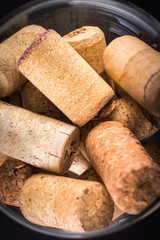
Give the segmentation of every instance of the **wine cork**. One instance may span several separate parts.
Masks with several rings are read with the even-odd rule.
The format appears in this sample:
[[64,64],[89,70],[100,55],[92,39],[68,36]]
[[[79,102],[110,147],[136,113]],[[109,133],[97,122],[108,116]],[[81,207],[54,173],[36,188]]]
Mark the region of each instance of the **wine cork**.
[[28,46],[38,37],[43,33],[46,31],[43,27],[36,25],[30,25],[23,28],[7,39],[1,43],[0,44],[0,90],[1,88],[0,94],[0,98],[2,98],[10,95],[22,85],[26,82],[27,79],[19,72],[16,62]]
[[103,54],[106,47],[106,43],[105,36],[101,29],[97,27],[93,26],[84,26],[82,27],[77,29],[71,32],[64,36],[64,39],[77,51],[80,56],[84,58],[87,63],[99,74],[103,72],[104,72],[103,61]]
[[[113,89],[113,79],[112,81],[107,77],[103,67],[103,54],[106,47],[105,37],[102,31],[98,27],[86,26],[75,30],[64,36],[64,38],[88,63],[97,73],[103,73],[100,75]],[[41,92],[29,81],[22,89],[21,94],[22,95],[23,107],[34,112],[42,114],[46,116],[52,117],[65,122],[70,123],[70,120]]]
[[80,175],[88,169],[91,165],[87,160],[82,154],[79,149],[78,150],[73,158],[73,161],[69,169],[69,171],[75,174]]
[[106,194],[105,187],[101,183],[97,182],[90,181],[86,181],[64,177],[51,175],[47,174],[37,174],[30,177],[26,182],[22,190],[21,198],[21,205],[20,209],[25,218],[33,223],[44,226],[50,227],[54,227],[66,230],[77,232],[82,232],[96,230],[104,228],[108,226],[111,221],[113,214],[113,203],[109,195]]
[[82,126],[96,115],[105,104],[112,98],[114,94],[111,88],[86,62],[60,35],[53,30],[49,30],[41,35],[38,40],[33,43],[24,53],[18,61],[18,68],[26,77],[68,117],[75,125]]
[[149,137],[158,131],[158,128],[156,127],[156,123],[153,118],[151,114],[143,108],[133,99],[129,96],[128,97],[124,97],[115,101],[115,105],[113,110],[110,114],[106,119],[108,121],[117,121],[121,122],[124,126],[128,128],[132,131],[139,141],[143,141],[145,139]]
[[0,156],[2,156],[2,154],[5,160],[1,166],[0,167],[0,184],[1,188],[0,195],[0,201],[8,205],[10,205],[18,207],[20,206],[20,196],[22,188],[26,180],[32,175],[39,171],[39,169],[34,167],[19,160],[12,158],[1,153]]
[[116,101],[112,99],[99,111],[99,112],[93,119],[80,128],[80,144],[81,142],[80,148],[83,153],[83,149],[82,149],[84,144],[87,137],[87,136],[92,129],[100,123],[108,120],[109,117],[114,109],[116,105]]
[[[102,183],[102,180],[101,179],[96,172],[92,167],[89,167],[88,169],[79,176],[79,179],[90,181],[97,181]],[[114,206],[114,211],[112,221],[116,219],[118,217],[124,213],[124,211],[122,211],[115,203]],[[106,191],[108,192],[107,188]]]
[[159,167],[146,152],[140,143],[129,129],[125,127],[119,122],[112,121],[108,121],[100,124],[93,129],[89,134],[86,140],[86,146],[87,154],[89,158],[91,163],[103,181],[116,205],[123,211],[131,214],[135,214],[139,213],[151,204],[160,194],[160,169]]
[[63,174],[67,171],[70,166],[72,162],[72,156],[76,150],[79,140],[79,132],[78,128],[69,124],[51,118],[36,114],[32,112],[19,107],[8,104],[4,102],[0,101],[0,152],[9,156],[46,170],[53,171],[58,173]]
[[21,91],[22,101],[23,108],[33,111],[33,112],[57,119],[64,122],[68,123],[72,123],[71,122],[55,105],[40,91],[30,82],[28,82],[22,87]]
[[160,53],[152,48],[148,45],[139,39],[132,36],[126,35],[115,39],[107,46],[103,56],[105,70],[110,77],[117,83],[131,96],[141,105],[147,110],[155,116],[160,117],[160,57]]

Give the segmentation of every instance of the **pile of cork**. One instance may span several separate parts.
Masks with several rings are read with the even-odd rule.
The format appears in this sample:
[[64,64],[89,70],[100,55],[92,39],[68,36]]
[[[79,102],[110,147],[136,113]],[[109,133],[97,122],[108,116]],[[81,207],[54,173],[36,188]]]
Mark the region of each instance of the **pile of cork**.
[[160,53],[136,37],[127,35],[114,39],[107,46],[104,33],[96,26],[85,26],[75,30],[62,37],[55,31],[51,29],[47,30],[37,25],[29,25],[20,30],[0,44],[0,168],[0,201],[6,204],[19,207],[24,217],[31,222],[42,226],[62,229],[77,232],[91,231],[106,228],[116,218],[125,212],[131,214],[138,214],[144,210],[160,196],[160,149],[155,145],[147,140],[152,135],[157,132],[160,126]]

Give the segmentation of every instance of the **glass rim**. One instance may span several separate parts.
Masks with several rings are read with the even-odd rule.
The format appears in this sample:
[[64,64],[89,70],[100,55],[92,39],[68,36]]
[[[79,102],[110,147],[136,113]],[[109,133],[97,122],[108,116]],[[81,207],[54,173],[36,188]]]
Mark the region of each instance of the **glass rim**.
[[[160,22],[155,18],[151,15],[142,9],[133,4],[126,2],[122,0],[118,1],[112,0],[98,0],[100,1],[94,0],[49,0],[45,1],[41,0],[34,0],[23,5],[9,13],[9,14],[0,21],[0,33],[6,30],[11,23],[25,14],[29,14],[39,10],[41,10],[45,7],[64,5],[67,6],[73,6],[71,5],[78,6],[87,5],[110,10],[108,11],[113,11],[118,14],[124,14],[124,18],[130,17],[138,23],[138,22],[145,25],[146,23],[153,30],[153,28],[160,38]],[[9,206],[0,202],[0,211],[15,221],[24,226],[34,231],[50,236],[66,238],[74,239],[93,238],[100,237],[116,233],[134,225],[148,216],[159,208],[160,208],[160,197],[157,200],[141,213],[137,215],[132,215],[132,219],[129,219],[129,221],[125,221],[123,218],[123,226],[122,224],[99,230],[88,232],[80,233],[62,230],[63,229],[48,228],[33,224],[25,219],[23,216],[19,215]]]
[[154,212],[160,208],[160,197],[158,197],[150,206],[137,215],[132,215],[132,218],[128,220],[130,221],[124,221],[128,219],[122,219],[123,224],[117,225],[118,226],[113,226],[98,230],[94,231],[90,231],[81,233],[69,231],[61,229],[55,228],[49,228],[34,224],[33,224],[23,217],[22,215],[18,216],[17,215],[13,210],[8,207],[10,206],[5,204],[1,202],[0,203],[0,211],[16,222],[25,227],[36,232],[46,235],[50,236],[59,237],[66,239],[70,238],[71,239],[83,239],[83,238],[87,239],[92,238],[101,237],[117,233],[126,229],[138,223]]
[[114,13],[120,14],[125,16],[123,17],[129,17],[134,21],[138,22],[140,24],[145,25],[143,26],[148,25],[148,27],[152,28],[152,32],[155,28],[155,32],[160,36],[160,22],[154,17],[146,11],[134,4],[123,0],[98,0],[100,1],[94,0],[49,0],[45,1],[41,0],[34,0],[32,1],[24,4],[12,11],[0,20],[0,33],[4,31],[5,31],[10,23],[17,19],[25,14],[32,13],[36,10],[42,10],[44,6],[45,7],[53,6],[64,4],[67,6],[78,6],[82,5],[98,7],[102,9],[106,9],[112,11],[113,9]]

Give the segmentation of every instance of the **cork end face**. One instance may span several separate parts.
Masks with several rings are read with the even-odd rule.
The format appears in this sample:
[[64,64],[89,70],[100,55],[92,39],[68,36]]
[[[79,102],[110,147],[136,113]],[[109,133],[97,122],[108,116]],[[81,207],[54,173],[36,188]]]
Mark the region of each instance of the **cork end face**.
[[79,144],[80,134],[79,129],[75,127],[75,128],[70,135],[67,142],[66,143],[64,148],[63,155],[61,161],[60,168],[59,170],[60,174],[64,175],[69,169],[71,167],[73,160],[78,148]]
[[159,168],[153,164],[153,166],[151,167],[147,167],[139,169],[140,170],[133,171],[129,174],[128,178],[125,178],[125,183],[127,184],[123,185],[128,187],[124,188],[119,191],[119,196],[116,196],[116,199],[113,198],[116,202],[117,205],[126,212],[130,214],[138,214],[141,212],[157,199],[160,195],[160,168]]
[[22,63],[28,56],[35,47],[40,44],[40,42],[44,40],[50,33],[54,32],[54,30],[50,29],[48,30],[43,33],[29,46],[24,52],[19,59],[17,63],[17,67],[19,68]]
[[70,44],[73,44],[75,40],[75,44],[77,41],[79,42],[83,41],[83,43],[82,48],[85,45],[84,42],[85,41],[87,41],[87,45],[89,46],[93,44],[98,42],[99,41],[104,38],[104,34],[100,28],[95,26],[84,26],[82,27],[77,29],[67,34],[62,38],[66,39]]
[[8,205],[19,207],[20,205],[20,196],[22,189],[23,186],[26,180],[32,175],[38,172],[38,170],[34,167],[25,163],[5,155],[6,160],[5,161],[0,167],[0,184],[1,188],[0,195],[0,201]]
[[91,186],[87,186],[84,192],[84,194],[82,198],[82,202],[80,216],[80,220],[84,231],[91,231],[106,228],[110,223],[112,219],[113,215],[113,208],[114,210],[113,202],[110,197],[104,186],[101,183],[95,182]]

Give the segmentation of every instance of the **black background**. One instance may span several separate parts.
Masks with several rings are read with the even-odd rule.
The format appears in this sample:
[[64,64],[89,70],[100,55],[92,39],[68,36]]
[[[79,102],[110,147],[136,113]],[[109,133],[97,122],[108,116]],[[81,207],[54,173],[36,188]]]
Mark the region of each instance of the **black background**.
[[[110,235],[106,237],[100,238],[98,239],[117,240],[121,239],[126,240],[135,240],[140,239],[144,240],[146,239],[159,240],[160,238],[160,208],[159,210],[155,212],[145,219],[126,230],[124,230],[120,232],[113,235]],[[51,237],[37,233],[25,228],[0,212],[0,231],[1,235],[0,239],[3,240],[3,239],[8,240],[13,238],[16,240],[22,239],[37,240],[53,240],[58,238]],[[160,0],[142,1],[130,0],[132,1],[127,1],[133,3],[142,8],[148,12],[160,21]],[[7,1],[1,1],[0,12],[0,20],[4,17],[14,9],[29,1],[25,0],[17,0],[11,1],[5,0]]]

